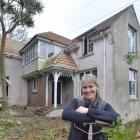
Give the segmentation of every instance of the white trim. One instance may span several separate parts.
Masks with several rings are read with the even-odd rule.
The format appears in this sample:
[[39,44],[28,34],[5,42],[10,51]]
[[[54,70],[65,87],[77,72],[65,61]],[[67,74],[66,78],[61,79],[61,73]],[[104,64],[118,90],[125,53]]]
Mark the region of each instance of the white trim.
[[6,78],[6,81],[9,86],[11,86],[11,84],[10,80]]
[[137,99],[136,95],[129,95],[130,100]]

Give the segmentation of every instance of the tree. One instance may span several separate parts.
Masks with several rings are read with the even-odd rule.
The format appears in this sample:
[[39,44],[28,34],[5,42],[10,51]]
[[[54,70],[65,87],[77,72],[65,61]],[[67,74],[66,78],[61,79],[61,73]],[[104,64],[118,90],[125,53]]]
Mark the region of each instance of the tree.
[[[38,0],[0,0],[0,23],[2,31],[1,32],[1,36],[0,53],[0,77],[2,85],[2,100],[3,98],[2,104],[2,108],[4,111],[8,109],[8,102],[6,92],[6,79],[5,70],[5,66],[4,57],[5,59],[4,52],[7,35],[14,31],[17,27],[22,26],[29,27],[33,27],[34,23],[33,19],[34,15],[38,14],[38,13],[42,12],[43,8],[43,7],[42,3]],[[5,20],[7,16],[9,17],[9,21],[8,22],[10,23],[10,27],[7,26]]]
[[[28,27],[20,25],[21,26],[17,26],[13,31],[8,34],[8,38],[9,37],[12,39],[23,42],[23,43],[27,43],[28,40],[29,42],[28,35]],[[8,17],[7,15],[5,19],[4,17],[4,22],[6,26],[7,29],[9,29],[11,25],[11,24],[10,20],[11,22],[10,18],[11,18],[8,14]],[[0,35],[1,37],[2,30],[0,25]]]
[[29,41],[28,36],[28,28],[24,26],[25,27],[21,26],[18,26],[14,31],[9,34],[9,37],[15,40],[22,41],[20,42],[27,43]]

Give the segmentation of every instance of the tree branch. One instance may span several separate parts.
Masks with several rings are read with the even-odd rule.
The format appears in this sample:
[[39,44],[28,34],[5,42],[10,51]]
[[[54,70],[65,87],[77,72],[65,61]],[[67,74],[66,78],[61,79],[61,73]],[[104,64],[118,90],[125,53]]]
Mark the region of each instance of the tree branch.
[[9,5],[13,4],[12,3],[13,2],[16,0],[11,0],[11,1],[10,3],[10,0],[8,0],[8,1],[5,7],[4,8],[4,14],[7,10],[8,6],[9,8]]
[[0,19],[0,21],[2,29],[2,33],[3,35],[6,31],[5,32],[5,27],[3,19],[3,16],[1,16]]
[[19,21],[15,22],[15,23],[11,28],[6,31],[6,35],[7,34],[13,31],[19,23]]

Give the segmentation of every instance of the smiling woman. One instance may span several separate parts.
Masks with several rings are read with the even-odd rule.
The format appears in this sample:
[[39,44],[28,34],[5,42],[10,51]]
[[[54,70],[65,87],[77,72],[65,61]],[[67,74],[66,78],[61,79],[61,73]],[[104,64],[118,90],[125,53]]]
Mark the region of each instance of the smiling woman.
[[92,140],[94,136],[94,140],[106,140],[108,139],[106,134],[101,132],[102,126],[101,124],[105,125],[108,124],[113,124],[116,120],[119,115],[113,108],[110,104],[102,100],[99,95],[99,86],[98,84],[95,76],[90,74],[87,74],[82,77],[81,81],[83,96],[79,98],[73,99],[71,103],[70,103],[65,107],[63,112],[62,115],[62,119],[71,121],[70,135],[69,136],[68,140],[88,140],[89,136],[88,134],[91,130],[92,136],[93,134]]

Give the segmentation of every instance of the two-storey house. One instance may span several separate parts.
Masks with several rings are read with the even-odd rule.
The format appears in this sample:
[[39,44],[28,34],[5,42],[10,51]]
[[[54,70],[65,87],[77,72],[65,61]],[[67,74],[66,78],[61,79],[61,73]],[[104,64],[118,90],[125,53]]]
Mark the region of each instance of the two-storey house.
[[[78,71],[79,75],[79,80],[84,73],[95,73],[97,77],[100,87],[100,94],[103,99],[111,103],[117,110],[126,121],[137,116],[137,118],[140,113],[139,107],[140,105],[140,99],[139,101],[140,93],[140,60],[139,56],[140,50],[140,27],[133,6],[130,6],[96,26],[77,37],[75,39],[78,43],[79,49],[75,52],[78,57],[78,63],[77,63],[79,67]],[[125,60],[126,55],[131,53],[136,54],[137,57],[132,64],[127,64]]]
[[[133,6],[129,6],[115,15],[109,18],[87,31],[72,40],[66,38],[51,32],[46,32],[35,35],[20,51],[22,58],[22,78],[26,81],[27,85],[27,104],[37,106],[51,106],[55,108],[63,106],[73,98],[78,97],[82,95],[80,82],[81,78],[84,74],[92,73],[96,76],[100,87],[100,94],[103,99],[111,103],[114,107],[121,115],[125,120],[133,119],[140,114],[139,105],[140,107],[140,60],[139,56],[140,48],[140,28]],[[134,60],[132,64],[128,64],[124,59],[126,55],[131,53],[137,54],[138,57]]]

